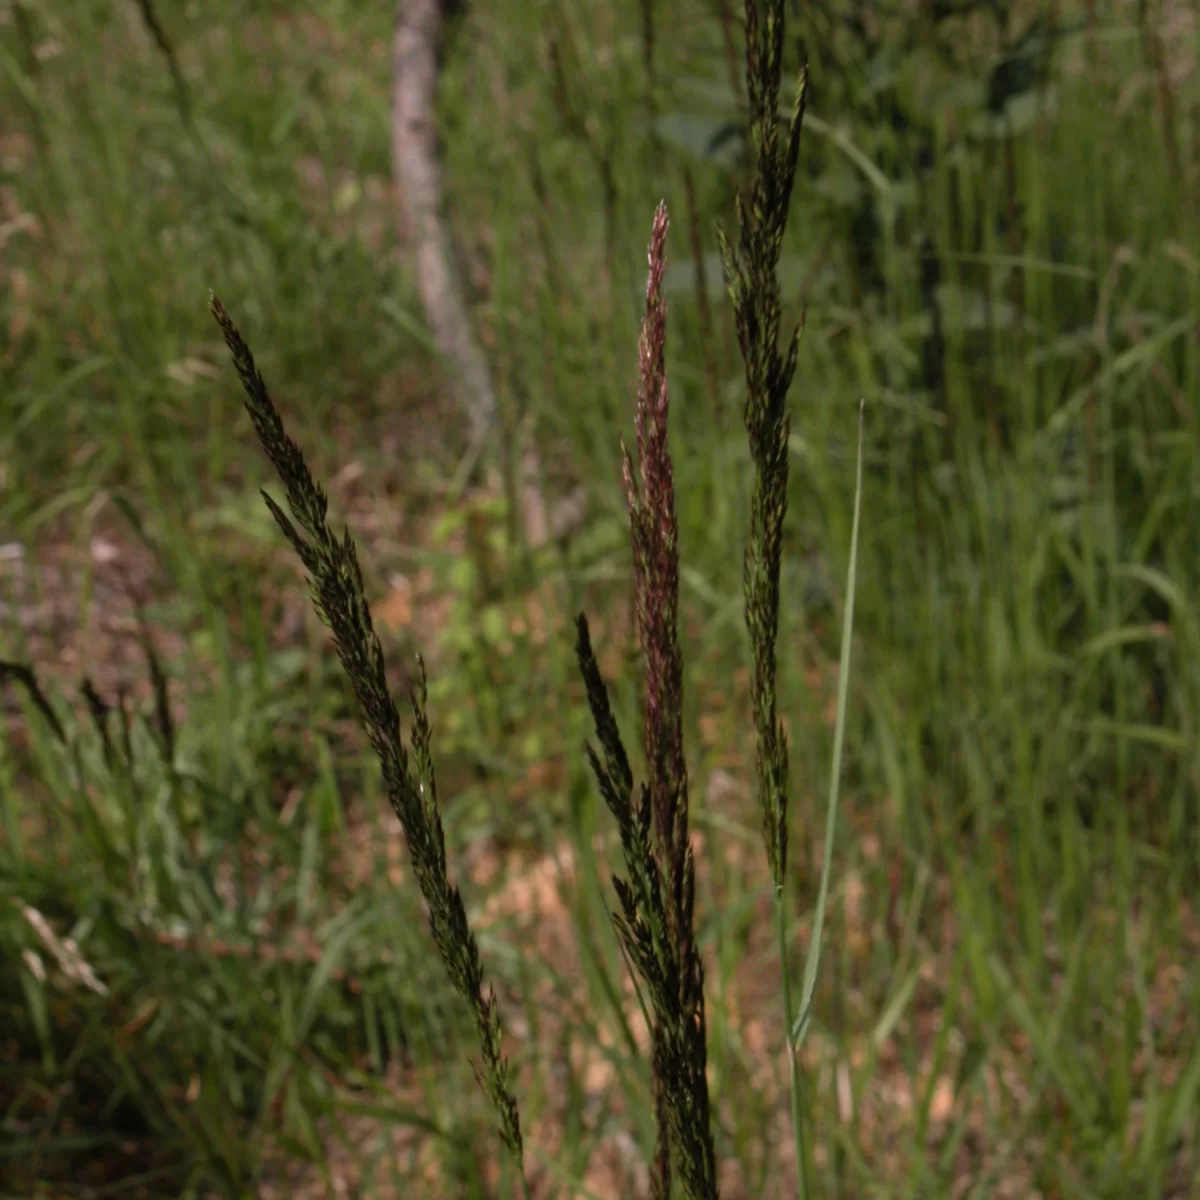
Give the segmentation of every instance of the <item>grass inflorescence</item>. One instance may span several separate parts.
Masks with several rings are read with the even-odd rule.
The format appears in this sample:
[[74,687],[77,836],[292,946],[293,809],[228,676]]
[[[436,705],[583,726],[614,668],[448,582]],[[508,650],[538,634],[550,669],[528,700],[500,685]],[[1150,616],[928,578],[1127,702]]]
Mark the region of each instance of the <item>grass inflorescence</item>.
[[624,450],[624,479],[633,549],[635,621],[645,669],[643,742],[647,776],[636,796],[626,754],[593,653],[586,618],[579,616],[577,652],[604,761],[589,749],[589,757],[603,796],[618,823],[627,876],[613,879],[620,906],[615,917],[626,951],[649,991],[654,1018],[651,1053],[658,1142],[654,1158],[653,1193],[664,1200],[671,1195],[672,1163],[688,1196],[701,1200],[717,1196],[716,1166],[710,1125],[703,968],[694,934],[695,865],[689,840],[687,771],[683,743],[683,661],[678,639],[679,555],[673,476],[668,448],[669,402],[665,363],[666,305],[662,291],[668,219],[664,205],[655,214],[650,246],[645,315],[639,342],[639,388],[636,414],[637,466]]
[[387,797],[402,827],[422,896],[427,904],[434,941],[452,984],[471,1007],[480,1048],[479,1081],[497,1111],[501,1138],[523,1172],[523,1146],[518,1108],[501,1048],[501,1024],[494,993],[485,989],[482,963],[459,890],[450,881],[431,750],[424,666],[418,663],[419,679],[411,694],[414,721],[411,756],[402,739],[399,714],[387,684],[383,653],[366,599],[354,541],[348,531],[339,539],[327,527],[327,497],[311,475],[298,446],[287,434],[246,343],[217,298],[210,304],[246,392],[246,405],[260,443],[285,488],[291,519],[265,491],[264,502],[307,570],[314,607],[330,631],[357,702],[362,724],[381,768]]

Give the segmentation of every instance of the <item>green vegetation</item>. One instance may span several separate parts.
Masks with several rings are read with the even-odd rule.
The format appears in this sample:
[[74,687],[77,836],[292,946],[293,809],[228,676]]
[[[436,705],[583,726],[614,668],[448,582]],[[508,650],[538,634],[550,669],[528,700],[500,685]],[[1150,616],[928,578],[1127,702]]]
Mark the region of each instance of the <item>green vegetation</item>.
[[[1200,1167],[1200,742],[1198,293],[1196,17],[1182,4],[786,4],[778,100],[745,78],[741,6],[726,0],[495,1],[466,7],[449,29],[439,103],[449,223],[506,422],[490,475],[464,494],[461,419],[444,393],[395,226],[388,144],[391,6],[9,0],[0,7],[0,658],[6,662],[0,727],[0,1188],[13,1195],[515,1194],[518,1164],[496,1135],[497,1109],[517,1098],[526,1189],[533,1195],[628,1195],[663,1178],[652,1048],[663,1029],[634,921],[609,916],[642,888],[582,747],[614,782],[615,728],[646,734],[633,777],[678,796],[683,745],[694,861],[675,878],[678,830],[654,842],[663,878],[696,890],[660,920],[691,924],[702,977],[709,1129],[720,1195],[907,1196],[1193,1196]],[[657,619],[628,541],[652,478],[624,493],[620,438],[636,409],[647,234],[660,197],[675,223],[665,274],[681,683],[656,726],[638,638]],[[337,649],[308,607],[294,556],[257,492],[266,467],[204,300],[214,287],[251,342],[280,414],[358,550],[292,509]],[[511,516],[514,435],[535,427],[552,498],[587,485],[588,520],[564,540],[528,547]],[[374,615],[370,696],[342,669],[365,627],[355,601],[339,630],[320,566],[358,574]],[[396,715],[390,689],[419,700],[408,756],[383,775],[358,723]],[[783,154],[804,48],[808,101],[792,193],[758,193],[760,153]],[[472,928],[479,954],[444,971],[437,913]],[[827,814],[836,709],[845,722],[837,839],[826,845]],[[857,586],[849,590],[860,398],[866,400]],[[478,1024],[493,1065],[491,1098],[470,1079]],[[781,1009],[802,1041],[797,1080],[788,1069]],[[853,595],[853,679],[839,643]],[[744,258],[754,222],[776,258]],[[710,1195],[678,1164],[676,1191]],[[407,812],[405,849],[385,797]],[[792,385],[788,336],[804,322]],[[641,552],[662,555],[643,515]]]

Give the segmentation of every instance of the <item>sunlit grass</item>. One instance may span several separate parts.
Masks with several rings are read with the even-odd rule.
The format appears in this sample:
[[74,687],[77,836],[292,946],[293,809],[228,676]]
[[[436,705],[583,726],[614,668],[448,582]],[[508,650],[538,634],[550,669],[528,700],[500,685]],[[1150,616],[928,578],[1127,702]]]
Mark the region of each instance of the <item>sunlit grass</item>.
[[[390,9],[317,4],[298,17],[232,2],[159,7],[191,93],[195,135],[182,126],[170,73],[131,4],[61,2],[0,13],[0,545],[0,658],[34,660],[79,757],[68,756],[24,698],[5,705],[0,1002],[16,1048],[0,1067],[6,1118],[34,1150],[13,1160],[28,1180],[155,1170],[146,1187],[244,1189],[279,1155],[345,1163],[328,1119],[350,1102],[333,1080],[353,1080],[358,1104],[416,1131],[378,1172],[446,1195],[483,1195],[499,1155],[460,1054],[464,1029],[388,847],[375,784],[321,630],[289,604],[299,581],[258,516],[259,459],[204,306],[210,285],[260,340],[263,372],[362,547],[368,597],[403,615],[384,637],[390,663],[426,649],[450,860],[464,863],[468,915],[485,915],[494,894],[545,912],[484,921],[480,953],[495,970],[530,1135],[531,1174],[566,1192],[604,1191],[609,1159],[635,1177],[652,1129],[638,1011],[608,919],[611,831],[579,759],[586,728],[569,619],[587,609],[622,728],[639,726],[625,599],[631,588],[617,433],[629,435],[648,214],[663,196],[674,217],[669,350],[692,822],[698,849],[697,938],[706,966],[714,1138],[725,1195],[767,1195],[795,1181],[779,1015],[778,954],[754,792],[741,578],[752,470],[740,424],[744,382],[714,234],[746,176],[736,113],[717,5],[656,5],[656,131],[646,110],[640,4],[471,5],[449,33],[441,101],[448,206],[479,327],[505,401],[536,422],[556,487],[589,486],[589,523],[564,551],[541,551],[533,590],[496,501],[440,516],[457,462],[387,193]],[[933,30],[889,30],[874,51],[803,5],[788,29],[805,38],[814,69],[808,135],[780,262],[786,328],[808,312],[793,407],[779,626],[779,709],[791,744],[791,853],[783,935],[797,965],[814,927],[852,518],[857,404],[867,404],[852,681],[825,948],[804,1055],[814,1195],[1187,1195],[1197,1162],[1197,596],[1196,235],[1187,201],[1194,80],[1179,69],[1191,40],[1163,25],[1171,110],[1134,10],[1062,12],[1043,105],[1016,103],[1004,125],[982,120],[1000,43],[982,22],[941,32],[958,61],[933,54]],[[129,631],[107,628],[123,600],[98,539],[130,563],[142,541],[116,502],[124,499],[154,548],[149,616],[171,684],[179,730],[172,773],[157,752],[147,671]],[[135,692],[131,771],[109,765],[76,687],[87,670],[110,705],[120,683]],[[54,965],[16,900],[76,941],[109,995],[36,978],[21,951]],[[683,169],[691,173],[714,334],[705,340]],[[926,237],[939,263],[940,378],[922,264]],[[565,119],[548,57],[554,38],[583,128]],[[573,856],[547,893],[522,881],[567,845]],[[258,945],[315,945],[298,963],[264,962]],[[543,944],[561,920],[577,958]]]

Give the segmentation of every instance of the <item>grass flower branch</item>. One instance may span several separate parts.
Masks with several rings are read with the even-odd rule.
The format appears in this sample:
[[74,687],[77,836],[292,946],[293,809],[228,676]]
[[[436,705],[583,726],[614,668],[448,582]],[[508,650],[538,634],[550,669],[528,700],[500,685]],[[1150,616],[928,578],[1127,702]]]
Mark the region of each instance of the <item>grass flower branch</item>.
[[662,289],[669,218],[662,204],[655,213],[650,245],[645,314],[639,341],[639,387],[636,418],[637,465],[622,445],[624,482],[630,517],[637,631],[645,664],[644,747],[647,776],[635,804],[632,773],[592,649],[586,618],[578,617],[577,653],[603,759],[589,746],[588,754],[602,795],[618,823],[628,878],[613,878],[620,910],[613,917],[632,963],[647,985],[653,1011],[652,1078],[659,1137],[651,1186],[656,1197],[670,1197],[672,1170],[677,1172],[686,1194],[699,1200],[717,1196],[715,1157],[710,1125],[703,970],[693,933],[694,862],[688,834],[688,787],[683,745],[682,657],[677,634],[679,559],[673,476],[668,449],[669,401],[665,365],[666,303]]
[[485,987],[482,963],[459,890],[450,882],[431,751],[424,665],[418,657],[418,681],[410,696],[414,715],[411,757],[402,740],[399,714],[388,688],[382,650],[366,600],[355,544],[348,531],[339,539],[328,528],[326,495],[310,474],[300,449],[287,434],[245,340],[215,296],[210,303],[246,392],[246,406],[260,444],[284,485],[291,518],[264,492],[265,503],[307,570],[314,607],[332,632],[337,652],[355,693],[364,730],[381,765],[386,794],[403,830],[419,886],[427,905],[434,942],[453,985],[471,1007],[480,1048],[477,1078],[498,1114],[500,1134],[524,1180],[522,1135],[517,1103],[509,1079],[509,1069],[501,1051],[501,1024],[494,993]]
[[[797,166],[808,88],[807,67],[800,74],[788,122],[782,129],[777,118],[784,42],[783,0],[745,0],[746,74],[753,176],[746,196],[737,195],[738,241],[734,247],[720,228],[718,239],[746,377],[744,416],[754,470],[750,523],[744,561],[745,618],[752,652],[751,695],[756,735],[756,773],[762,830],[775,892],[775,914],[783,983],[784,1026],[789,1066],[793,1136],[801,1194],[808,1192],[802,1101],[796,1052],[784,888],[787,873],[789,752],[786,737],[776,711],[776,667],[783,529],[788,501],[790,416],[786,399],[795,370],[802,321],[780,352],[781,296],[778,268]],[[818,922],[805,971],[804,1020],[808,1020],[822,933]],[[836,781],[826,829],[826,854],[821,886],[821,915],[828,881],[836,805]],[[840,772],[840,736],[833,766],[835,782]],[[842,653],[848,667],[848,648]]]
[[719,227],[718,238],[746,376],[744,416],[754,467],[750,525],[744,564],[745,609],[753,656],[752,699],[756,731],[758,790],[769,866],[776,889],[782,889],[787,866],[788,747],[776,713],[776,647],[783,526],[787,510],[789,414],[786,399],[796,366],[800,328],[793,331],[784,354],[780,354],[781,295],[778,266],[796,167],[807,92],[807,72],[801,76],[785,138],[781,143],[776,116],[784,31],[782,0],[767,0],[764,20],[756,0],[745,4],[747,76],[751,141],[755,154],[755,171],[748,197],[736,197],[739,238],[735,248]]

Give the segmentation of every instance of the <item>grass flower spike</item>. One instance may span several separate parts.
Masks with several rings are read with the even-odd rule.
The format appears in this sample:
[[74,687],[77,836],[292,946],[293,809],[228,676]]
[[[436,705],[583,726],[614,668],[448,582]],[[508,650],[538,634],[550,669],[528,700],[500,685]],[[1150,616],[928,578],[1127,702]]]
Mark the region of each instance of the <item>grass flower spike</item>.
[[603,758],[590,748],[588,752],[602,795],[618,822],[627,877],[613,879],[620,910],[613,916],[628,955],[647,987],[653,1012],[651,1077],[659,1134],[651,1181],[654,1197],[668,1200],[674,1170],[687,1196],[702,1200],[717,1196],[715,1157],[710,1127],[703,972],[693,933],[694,863],[688,835],[688,792],[682,730],[682,660],[677,633],[679,581],[678,531],[668,437],[669,400],[665,367],[666,302],[662,292],[668,217],[661,203],[655,215],[650,245],[645,315],[639,342],[640,379],[636,417],[637,465],[623,446],[623,472],[631,526],[637,631],[645,665],[644,746],[647,776],[635,804],[632,773],[591,646],[586,618],[579,616],[577,652]]
[[523,1175],[523,1143],[517,1103],[510,1087],[508,1066],[501,1052],[501,1026],[494,993],[485,989],[482,963],[459,890],[449,880],[431,751],[424,668],[419,659],[418,683],[411,695],[414,717],[411,757],[402,740],[399,715],[388,688],[382,650],[364,594],[363,580],[354,543],[348,531],[340,540],[328,528],[326,495],[313,479],[297,444],[288,436],[248,347],[216,297],[210,303],[248,397],[245,403],[259,441],[285,488],[291,518],[264,492],[265,503],[307,570],[314,607],[332,632],[337,652],[355,693],[364,730],[381,765],[386,793],[403,829],[418,884],[427,905],[435,946],[454,986],[471,1007],[481,1052],[476,1075],[496,1110],[502,1138]]

